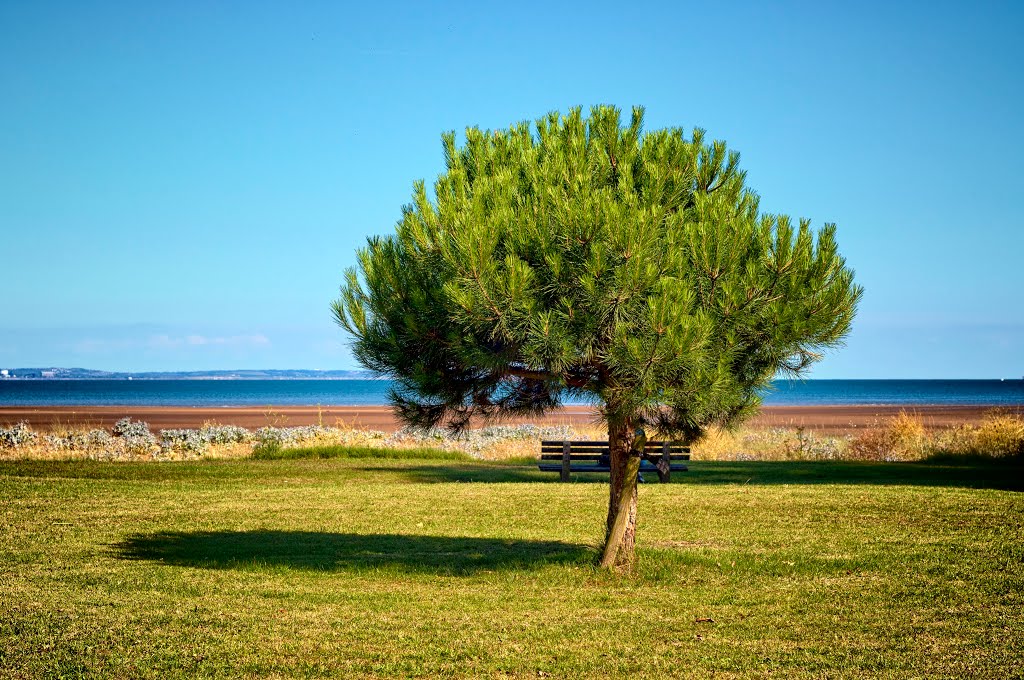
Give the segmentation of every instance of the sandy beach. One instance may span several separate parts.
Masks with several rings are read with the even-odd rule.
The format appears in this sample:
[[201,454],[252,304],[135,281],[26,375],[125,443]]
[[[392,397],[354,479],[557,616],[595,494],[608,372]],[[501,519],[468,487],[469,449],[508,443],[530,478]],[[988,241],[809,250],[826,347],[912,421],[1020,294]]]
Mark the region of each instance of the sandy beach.
[[[386,406],[331,407],[301,406],[257,407],[189,407],[91,406],[32,407],[4,406],[0,409],[0,426],[23,421],[38,429],[46,430],[57,426],[108,427],[124,416],[146,421],[153,430],[176,428],[197,428],[207,421],[255,428],[267,425],[292,426],[322,423],[328,426],[338,425],[391,432],[401,427],[391,408]],[[747,426],[757,428],[782,427],[792,428],[801,427],[825,434],[848,434],[875,426],[903,410],[917,414],[929,428],[943,428],[965,423],[976,423],[994,409],[990,407],[959,405],[856,405],[852,406],[766,406]],[[556,411],[541,419],[536,418],[508,421],[503,423],[530,422],[549,424],[589,425],[596,421],[596,413],[589,407],[569,406]],[[1024,416],[1024,404],[1002,410]]]

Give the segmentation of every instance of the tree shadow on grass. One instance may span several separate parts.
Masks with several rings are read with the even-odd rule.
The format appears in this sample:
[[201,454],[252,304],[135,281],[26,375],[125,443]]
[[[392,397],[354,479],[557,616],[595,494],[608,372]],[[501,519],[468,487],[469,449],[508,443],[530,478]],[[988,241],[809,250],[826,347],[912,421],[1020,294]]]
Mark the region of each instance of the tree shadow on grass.
[[707,463],[697,462],[678,479],[674,475],[673,480],[697,485],[708,484],[746,484],[763,485],[786,484],[816,485],[821,484],[893,486],[897,485],[991,489],[1014,491],[1024,491],[1024,467],[1020,463],[992,461],[978,462],[932,462],[926,461],[902,463],[831,461],[716,461]]
[[[1024,491],[1024,466],[1018,461],[946,461],[899,463],[833,461],[702,461],[691,461],[689,471],[672,473],[671,483],[696,485],[723,484],[775,485],[784,484],[816,485],[829,484],[860,484],[882,486],[900,485],[990,489]],[[395,476],[407,481],[421,483],[514,483],[535,482],[560,483],[558,473],[542,472],[530,465],[519,466],[488,464],[440,464],[436,465],[379,466],[369,465],[358,468],[363,472]],[[572,474],[571,483],[608,483],[608,475],[599,473]],[[648,474],[647,480],[653,488],[658,486],[657,476]]]
[[[424,483],[521,483],[532,482],[543,483],[559,481],[559,475],[540,471],[536,465],[514,465],[490,463],[444,463],[440,464],[389,466],[367,464],[357,468],[361,472],[397,477],[405,481]],[[573,481],[608,483],[608,474],[589,474]]]
[[319,571],[351,571],[384,569],[405,573],[426,573],[460,575],[508,569],[523,570],[555,564],[590,564],[593,560],[593,549],[586,546],[555,541],[508,540],[488,538],[387,534],[367,534],[266,530],[246,531],[164,532],[134,535],[111,547],[113,554],[120,559],[158,562],[170,565],[222,569],[242,569],[280,567]]

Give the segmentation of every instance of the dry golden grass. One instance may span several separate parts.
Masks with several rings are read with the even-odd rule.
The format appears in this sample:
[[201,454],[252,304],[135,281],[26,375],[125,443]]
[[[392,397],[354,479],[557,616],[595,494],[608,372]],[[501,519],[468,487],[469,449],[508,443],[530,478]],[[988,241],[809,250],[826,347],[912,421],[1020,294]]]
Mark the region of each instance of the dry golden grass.
[[902,410],[898,415],[890,419],[877,428],[871,428],[852,441],[849,447],[849,458],[855,460],[906,461],[920,460],[926,456],[933,443],[926,430],[920,416]]
[[704,460],[735,461],[764,460],[769,461],[838,460],[845,459],[850,437],[820,435],[802,428],[741,429],[733,431],[712,428],[706,436],[692,447],[692,459]]
[[855,460],[913,461],[939,456],[968,456],[992,458],[1007,458],[1024,455],[1024,419],[1016,415],[993,410],[979,425],[966,424],[942,430],[929,431],[920,416],[913,413],[901,412],[878,427],[869,430],[850,443],[848,459]]
[[938,434],[934,455],[975,456],[998,458],[1024,457],[1024,419],[1018,416],[997,411],[987,416],[979,426],[968,425],[956,427]]
[[230,444],[219,444],[211,445],[210,449],[203,454],[203,458],[222,460],[229,460],[242,459],[251,457],[253,448],[252,444],[248,443],[232,443]]
[[481,451],[478,457],[484,460],[495,461],[503,461],[518,460],[537,457],[538,453],[538,443],[534,440],[519,439],[521,440],[508,440],[496,442]]

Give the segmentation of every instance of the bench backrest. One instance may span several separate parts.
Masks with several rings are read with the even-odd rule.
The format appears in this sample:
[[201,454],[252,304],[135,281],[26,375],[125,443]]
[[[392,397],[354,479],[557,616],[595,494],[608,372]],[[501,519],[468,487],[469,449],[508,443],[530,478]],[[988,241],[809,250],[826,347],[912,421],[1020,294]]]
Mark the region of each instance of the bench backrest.
[[[541,463],[541,470],[560,469],[561,481],[569,481],[574,461],[594,461],[594,464],[577,466],[576,470],[597,471],[606,471],[611,468],[608,441],[541,440],[541,461],[561,460],[561,466]],[[688,469],[682,462],[689,459],[690,448],[676,442],[658,441],[646,441],[642,459],[657,467],[659,480],[668,483],[672,469],[684,470]]]
[[[609,446],[607,441],[541,440],[541,460],[560,460],[566,452],[567,446],[569,456],[575,460],[598,460],[609,457]],[[690,453],[690,448],[677,442],[657,441],[646,441],[644,448],[644,458],[667,456],[670,458],[680,458]]]

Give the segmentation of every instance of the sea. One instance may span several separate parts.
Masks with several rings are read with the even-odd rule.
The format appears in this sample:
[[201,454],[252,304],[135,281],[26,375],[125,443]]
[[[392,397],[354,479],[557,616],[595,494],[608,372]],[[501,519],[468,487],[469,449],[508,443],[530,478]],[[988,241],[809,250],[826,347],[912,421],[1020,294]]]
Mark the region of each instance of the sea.
[[[389,381],[357,379],[345,380],[192,380],[186,379],[164,380],[9,380],[0,380],[0,406],[197,406],[210,407],[292,405],[349,406],[382,405],[388,403]],[[1004,407],[1024,405],[1024,380],[778,380],[763,395],[764,405],[966,405]],[[579,400],[566,400],[565,404],[587,404]]]

